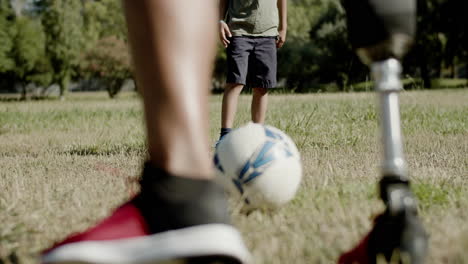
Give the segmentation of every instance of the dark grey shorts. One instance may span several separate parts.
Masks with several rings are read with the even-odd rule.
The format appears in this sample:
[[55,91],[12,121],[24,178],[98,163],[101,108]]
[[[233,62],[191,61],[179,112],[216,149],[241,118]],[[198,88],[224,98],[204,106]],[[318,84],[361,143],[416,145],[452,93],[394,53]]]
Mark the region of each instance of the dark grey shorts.
[[274,88],[277,83],[276,77],[277,73],[277,56],[276,39],[273,37],[252,37],[242,36],[240,37],[232,37],[227,48],[227,83],[236,83],[248,85],[252,88]]

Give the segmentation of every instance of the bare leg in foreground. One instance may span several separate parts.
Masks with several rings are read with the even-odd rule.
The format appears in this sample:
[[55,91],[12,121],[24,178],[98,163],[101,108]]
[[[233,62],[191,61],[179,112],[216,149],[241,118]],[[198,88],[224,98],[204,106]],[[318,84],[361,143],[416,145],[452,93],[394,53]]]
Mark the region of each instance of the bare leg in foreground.
[[135,198],[118,208],[105,220],[84,232],[70,237],[45,252],[42,258],[43,263],[174,263],[227,263],[248,263],[250,257],[237,230],[230,225],[228,212],[223,190],[211,181],[213,175],[208,143],[208,91],[215,46],[216,5],[208,1],[160,0],[124,1],[137,83],[142,92],[147,131],[149,159],[145,164],[140,182],[141,192]]

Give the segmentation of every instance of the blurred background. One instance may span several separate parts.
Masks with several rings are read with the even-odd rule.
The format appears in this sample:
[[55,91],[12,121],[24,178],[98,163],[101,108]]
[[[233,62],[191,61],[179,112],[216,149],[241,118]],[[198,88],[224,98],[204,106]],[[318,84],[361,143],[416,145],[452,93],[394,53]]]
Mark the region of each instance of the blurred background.
[[[106,90],[112,99],[122,90],[135,90],[132,75],[131,61],[128,52],[125,22],[120,0],[0,0],[0,97],[14,99],[64,98],[68,92]],[[288,34],[285,46],[278,53],[278,65],[279,92],[294,93],[349,91],[372,91],[368,70],[353,53],[347,40],[345,14],[338,0],[288,0]],[[468,45],[468,20],[465,15],[468,8],[468,0],[418,0],[418,32],[415,44],[404,62],[404,89],[426,89],[467,87]],[[211,89],[214,93],[221,92],[225,77],[225,50],[220,46],[217,56]]]

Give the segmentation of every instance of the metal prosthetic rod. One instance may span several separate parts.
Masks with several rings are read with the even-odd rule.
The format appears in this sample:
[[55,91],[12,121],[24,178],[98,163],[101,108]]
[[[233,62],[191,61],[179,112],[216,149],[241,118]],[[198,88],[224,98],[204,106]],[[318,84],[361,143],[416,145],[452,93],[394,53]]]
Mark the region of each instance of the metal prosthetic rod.
[[378,62],[372,63],[370,66],[375,84],[375,88],[378,93],[380,101],[380,118],[382,134],[383,152],[383,158],[382,171],[383,177],[380,182],[380,193],[382,200],[386,203],[390,213],[397,213],[403,210],[413,209],[416,210],[416,203],[409,189],[409,182],[406,162],[404,157],[399,106],[399,98],[398,94],[402,89],[402,85],[400,77],[402,69],[400,62],[396,59],[391,58]]
[[423,264],[428,248],[428,241],[427,234],[417,214],[417,202],[410,189],[406,162],[404,158],[398,93],[403,89],[400,77],[402,70],[399,60],[405,55],[411,45],[415,33],[416,19],[416,0],[341,0],[347,12],[347,22],[350,41],[361,60],[370,67],[376,91],[380,100],[379,104],[383,149],[382,176],[379,185],[381,198],[387,207],[375,220],[373,227],[366,239],[366,254],[368,258],[364,261],[358,256],[361,244],[343,256],[344,264],[363,263],[375,264],[378,257],[383,255],[386,261],[391,263],[408,264]]
[[407,174],[407,169],[405,160],[403,154],[403,148],[400,122],[399,101],[398,92],[402,91],[402,84],[400,80],[401,69],[401,65],[398,60],[391,58],[381,62],[377,62],[371,65],[371,70],[375,83],[375,88],[379,95],[380,99],[380,108],[382,135],[384,155],[383,166],[382,165],[384,175],[390,175],[399,176],[402,178],[406,178]]
[[[407,52],[412,42],[415,30],[416,14],[416,2],[409,0],[345,0],[344,4],[348,12],[348,23],[350,40],[361,60],[370,67],[376,89],[380,98],[380,111],[383,149],[384,153],[382,170],[383,177],[380,183],[380,194],[390,211],[413,207],[415,203],[408,186],[409,182],[406,163],[403,153],[398,93],[403,89],[400,77],[402,71],[402,67],[399,61]],[[411,198],[400,198],[403,196]],[[390,199],[395,201],[389,203]]]
[[[426,232],[417,216],[417,202],[410,189],[406,162],[404,158],[398,93],[402,90],[402,83],[400,77],[402,69],[400,62],[392,57],[379,62],[374,62],[370,66],[375,85],[380,101],[380,111],[383,149],[382,176],[380,183],[380,194],[387,207],[379,226],[375,226],[373,232],[378,235],[374,235],[370,243],[376,246],[375,254],[383,253],[388,260],[392,258],[393,250],[387,249],[399,248],[401,256],[400,263],[420,264],[424,263],[428,245]],[[384,237],[389,240],[382,244],[378,237]]]

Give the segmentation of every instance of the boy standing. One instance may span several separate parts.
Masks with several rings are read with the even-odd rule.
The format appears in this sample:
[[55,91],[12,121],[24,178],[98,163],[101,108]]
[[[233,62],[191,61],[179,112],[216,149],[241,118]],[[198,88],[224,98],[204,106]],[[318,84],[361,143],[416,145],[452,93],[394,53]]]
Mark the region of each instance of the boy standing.
[[287,0],[220,0],[220,39],[227,50],[227,62],[228,74],[223,97],[220,139],[232,130],[239,95],[246,84],[252,87],[253,93],[251,108],[251,118],[254,123],[264,123],[267,109],[267,90],[275,87],[277,83],[276,79],[277,65],[277,49],[285,43],[287,27]]

